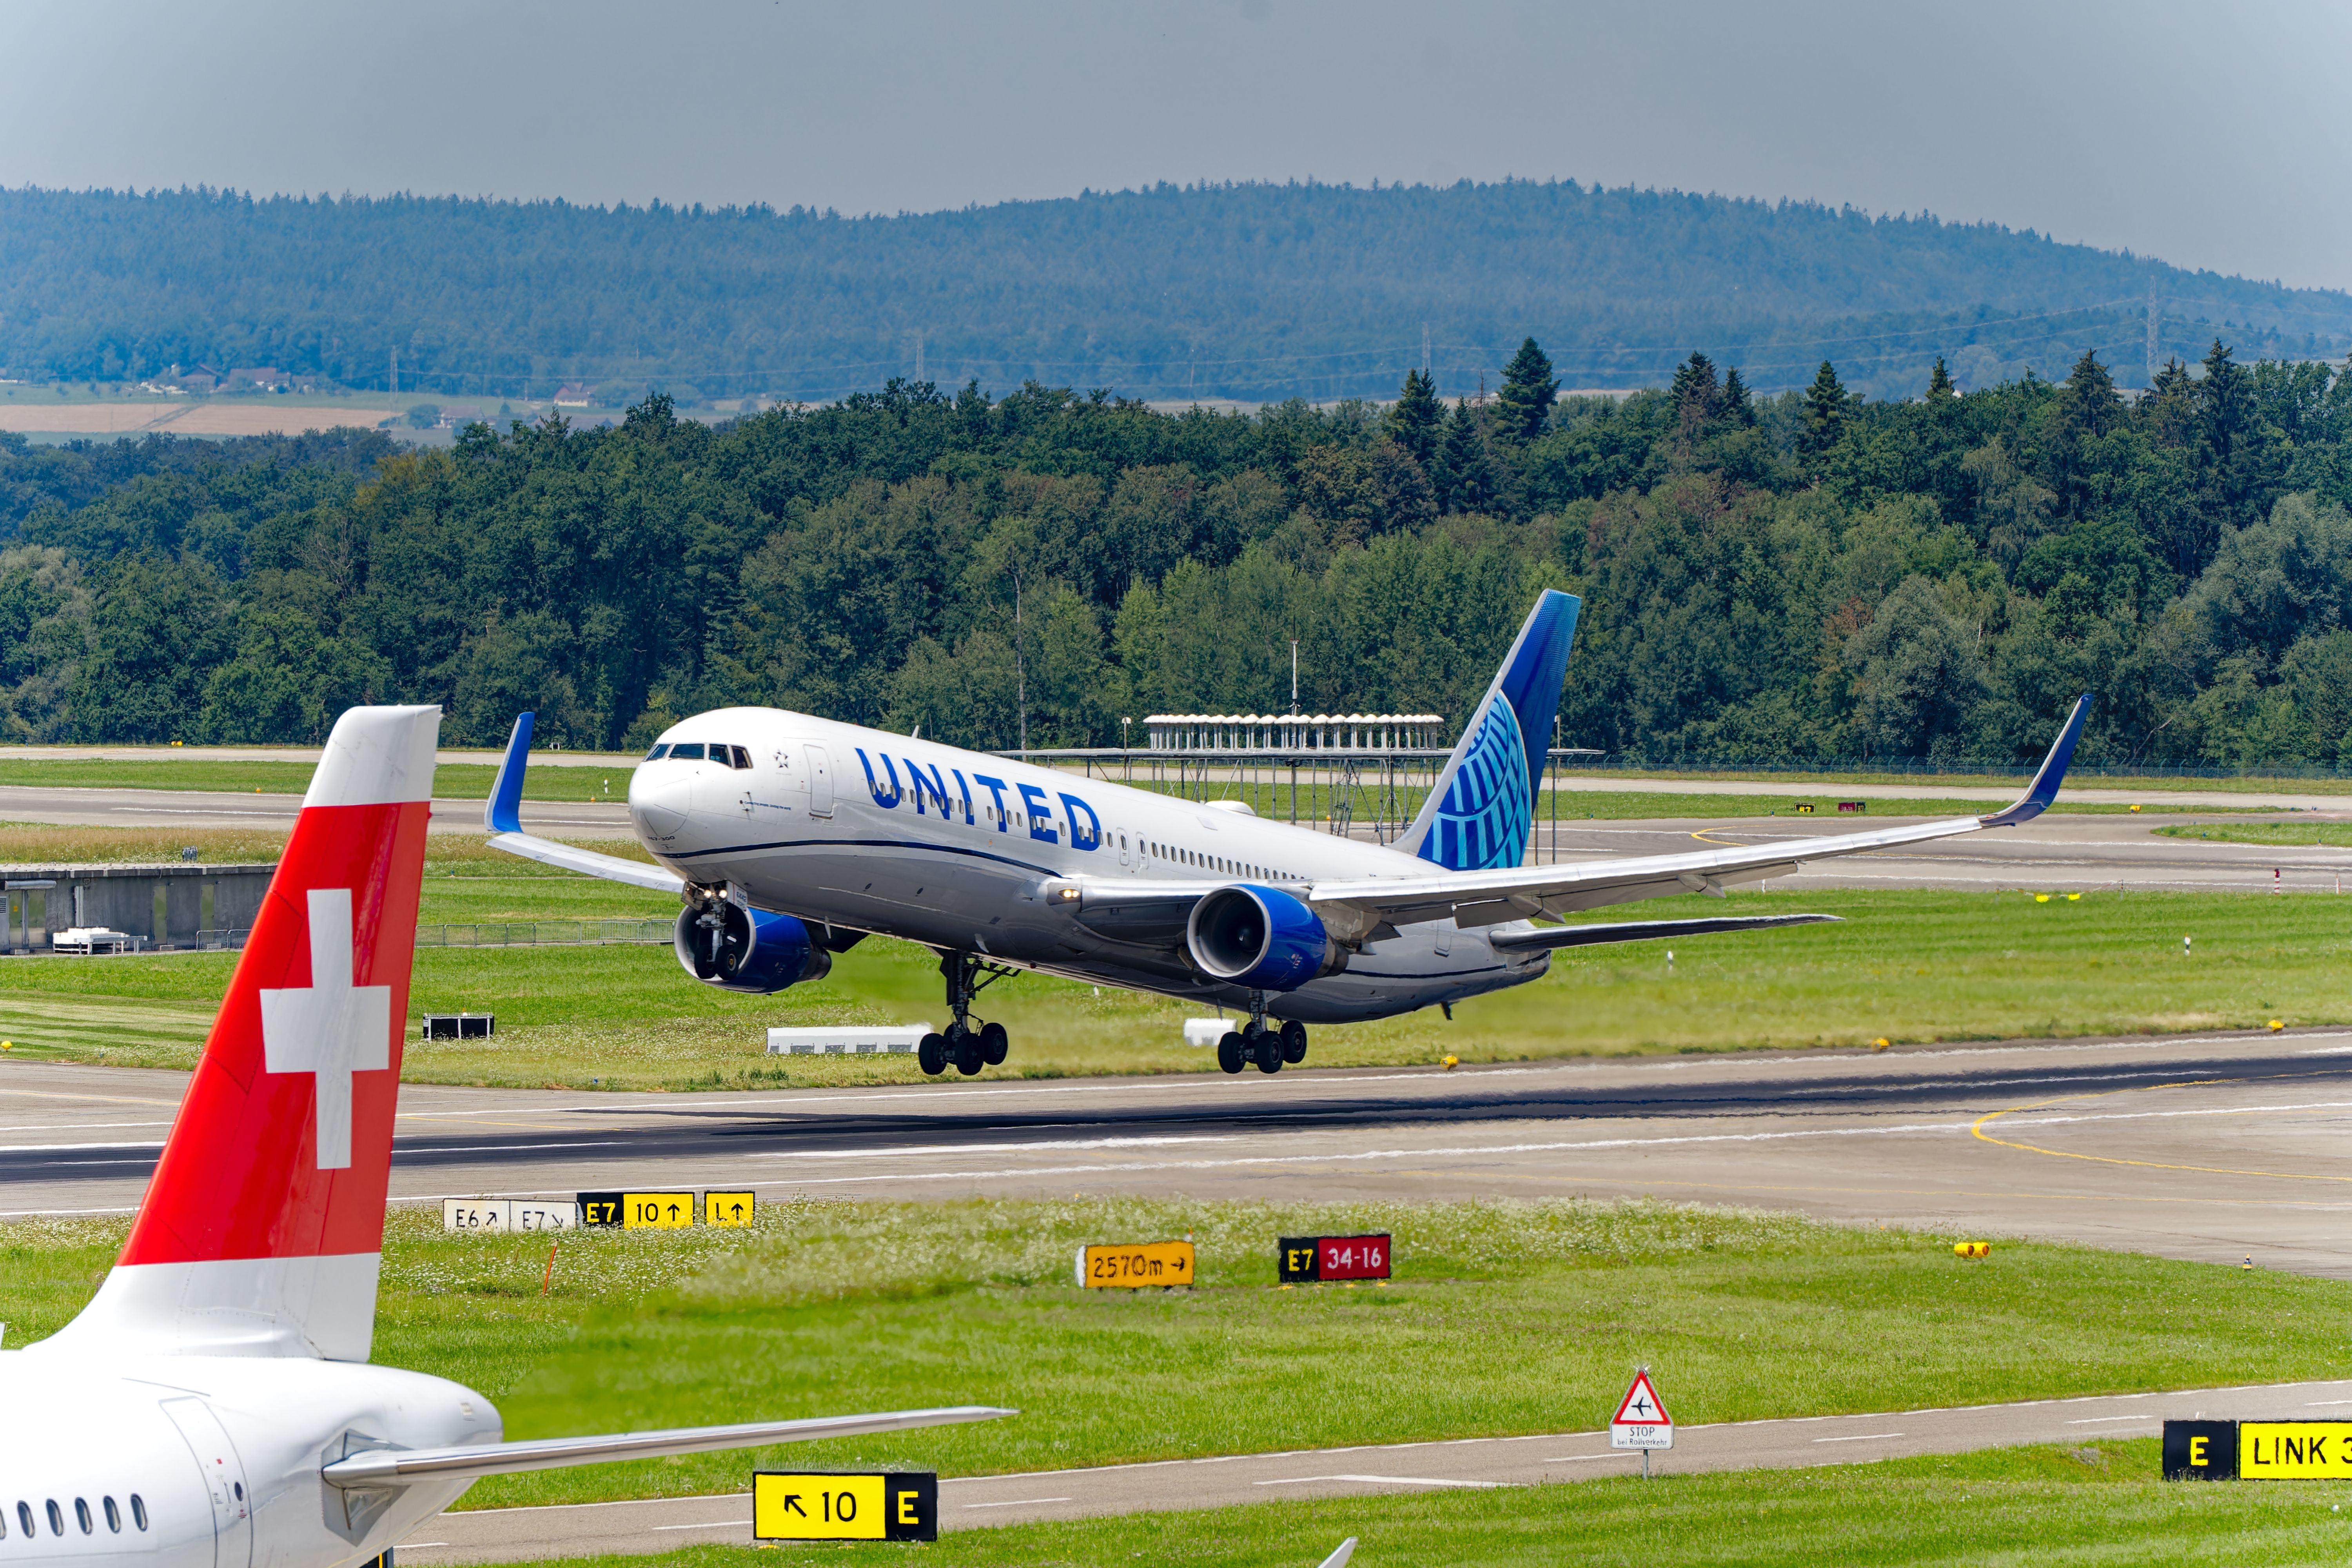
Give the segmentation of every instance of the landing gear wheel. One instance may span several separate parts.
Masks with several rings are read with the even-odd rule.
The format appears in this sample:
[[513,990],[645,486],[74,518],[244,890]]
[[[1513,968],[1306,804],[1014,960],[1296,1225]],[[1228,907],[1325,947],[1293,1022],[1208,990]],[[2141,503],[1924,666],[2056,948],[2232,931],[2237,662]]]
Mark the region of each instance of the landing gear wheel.
[[1278,1073],[1285,1062],[1285,1049],[1280,1035],[1274,1030],[1261,1030],[1256,1032],[1252,1049],[1256,1066],[1263,1074]]
[[1009,1051],[1009,1037],[1003,1024],[992,1022],[983,1026],[979,1035],[982,1056],[986,1064],[991,1066],[1001,1065],[1005,1061]]
[[1223,1071],[1229,1074],[1238,1074],[1243,1071],[1248,1061],[1248,1048],[1243,1036],[1237,1032],[1229,1031],[1221,1037],[1218,1047],[1218,1061]]
[[942,1035],[935,1032],[925,1035],[919,1043],[917,1054],[919,1068],[927,1076],[937,1077],[945,1072],[949,1061],[948,1044]]
[[1295,1019],[1282,1025],[1279,1033],[1284,1060],[1291,1064],[1297,1064],[1305,1059],[1307,1047],[1307,1031],[1303,1023]]
[[954,1064],[959,1073],[967,1077],[977,1075],[985,1064],[983,1049],[979,1036],[969,1033],[954,1048]]

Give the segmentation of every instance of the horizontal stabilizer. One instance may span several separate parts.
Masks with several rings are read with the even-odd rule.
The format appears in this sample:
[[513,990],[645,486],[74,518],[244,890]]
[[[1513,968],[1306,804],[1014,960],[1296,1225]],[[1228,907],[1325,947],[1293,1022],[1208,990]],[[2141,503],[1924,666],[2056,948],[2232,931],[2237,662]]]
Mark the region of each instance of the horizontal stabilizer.
[[1643,921],[1601,922],[1497,932],[1489,939],[1497,951],[1552,950],[1590,945],[1765,930],[1811,923],[1836,922],[1841,917],[1810,913]]
[[459,1479],[855,1436],[992,1419],[1018,1414],[1006,1408],[960,1406],[908,1411],[404,1450],[370,1450],[332,1461],[320,1474],[329,1484],[344,1489],[396,1487],[428,1479]]

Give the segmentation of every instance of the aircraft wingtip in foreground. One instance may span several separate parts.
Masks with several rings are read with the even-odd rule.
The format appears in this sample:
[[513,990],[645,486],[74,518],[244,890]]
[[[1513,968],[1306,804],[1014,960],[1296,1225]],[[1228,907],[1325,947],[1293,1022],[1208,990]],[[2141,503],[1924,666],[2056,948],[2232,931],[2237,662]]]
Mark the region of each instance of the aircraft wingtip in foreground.
[[961,1407],[506,1443],[497,1410],[482,1394],[438,1377],[369,1364],[396,1098],[439,710],[430,708],[353,708],[337,721],[119,1261],[84,1310],[55,1336],[0,1355],[0,1398],[14,1416],[0,1432],[0,1468],[17,1501],[0,1521],[7,1556],[181,1568],[264,1563],[281,1568],[341,1568],[376,1558],[484,1475],[988,1419],[1012,1411]]
[[668,729],[636,768],[628,789],[632,824],[654,867],[551,841],[522,832],[519,809],[534,716],[520,715],[484,819],[494,847],[575,870],[681,896],[674,945],[682,968],[704,984],[763,994],[823,977],[835,955],[873,932],[920,942],[939,952],[951,1024],[921,1043],[924,1071],[976,1073],[1008,1050],[1003,1026],[972,1016],[978,992],[996,979],[1027,969],[1244,1011],[1249,1021],[1220,1042],[1223,1070],[1274,1072],[1306,1057],[1308,1023],[1367,1020],[1452,1003],[1538,978],[1557,948],[1814,924],[1833,917],[1802,914],[1546,925],[1610,905],[1758,881],[1820,859],[2030,822],[2053,801],[2091,706],[2080,697],[2027,792],[2004,811],[1867,832],[1630,858],[1528,866],[1538,790],[1581,602],[1574,595],[1542,593],[1410,827],[1392,845],[1370,844],[1173,797],[790,711],[740,707],[698,714]]

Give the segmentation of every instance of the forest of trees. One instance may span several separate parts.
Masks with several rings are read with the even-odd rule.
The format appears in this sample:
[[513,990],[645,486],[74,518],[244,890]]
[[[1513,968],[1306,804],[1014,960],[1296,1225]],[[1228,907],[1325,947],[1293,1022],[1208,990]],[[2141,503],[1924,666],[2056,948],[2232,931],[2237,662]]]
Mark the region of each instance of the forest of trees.
[[821,402],[923,373],[940,384],[1106,386],[1150,401],[1389,398],[1405,370],[1428,364],[1449,390],[1472,391],[1532,331],[1574,389],[1656,386],[1694,342],[1742,364],[1755,388],[1800,388],[1826,353],[1855,389],[1881,398],[1916,395],[1938,355],[1966,390],[2063,370],[2090,349],[2136,388],[2168,354],[2193,360],[2220,331],[2243,358],[2338,358],[2352,342],[2352,297],[2193,271],[1987,224],[1564,182],[1463,183],[1442,188],[1256,184],[1155,187],[920,215],[850,218],[808,209],[619,207],[426,197],[255,199],[234,192],[0,192],[0,376],[113,385],[182,366],[269,366],[358,388],[402,387],[453,399],[511,399],[579,383],[615,407],[658,384],[682,405],[756,395]]
[[1122,719],[1158,711],[1283,710],[1294,637],[1308,710],[1467,712],[1539,587],[1569,586],[1587,602],[1562,705],[1561,741],[1660,760],[1867,757],[2006,761],[2035,756],[2076,692],[2098,691],[2084,762],[2263,766],[2352,759],[2352,366],[2240,362],[2221,342],[2131,400],[2089,354],[2060,383],[2030,378],[1961,395],[1937,365],[1923,398],[1865,401],[1823,363],[1806,390],[1758,397],[1738,372],[1690,353],[1667,386],[1621,399],[1553,397],[1558,372],[1530,339],[1482,405],[1412,373],[1391,403],[1168,416],[1123,400],[1032,386],[1000,399],[916,384],[712,427],[649,396],[615,426],[473,426],[450,450],[404,450],[375,431],[215,444],[161,438],[50,448],[0,436],[0,736],[14,741],[316,742],[343,705],[370,700],[445,703],[448,742],[496,744],[526,706],[553,744],[633,747],[679,716],[730,702],[771,703],[995,749],[1015,743],[1017,642],[1034,745],[1118,744]]

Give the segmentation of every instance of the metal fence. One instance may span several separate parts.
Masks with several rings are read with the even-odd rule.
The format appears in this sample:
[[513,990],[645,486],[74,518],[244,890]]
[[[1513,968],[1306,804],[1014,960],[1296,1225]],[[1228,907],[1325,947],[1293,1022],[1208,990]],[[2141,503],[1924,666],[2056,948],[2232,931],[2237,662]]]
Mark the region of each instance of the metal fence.
[[417,947],[496,947],[565,945],[668,944],[675,922],[672,918],[551,921],[459,924],[419,925],[416,935]]
[[[1256,816],[1387,845],[1401,837],[1415,819],[1450,754],[1450,749],[1348,750],[1334,748],[1297,751],[1231,749],[1186,752],[1135,749],[1031,750],[1024,760],[1194,802],[1230,801],[1246,805]],[[1559,858],[1558,824],[1563,818],[1562,790],[1552,787],[1559,772],[1588,762],[1595,753],[1562,749],[1549,753],[1536,809],[1530,862],[1551,863]]]
[[[662,919],[614,919],[419,925],[415,941],[417,947],[473,948],[554,945],[667,944],[672,939],[673,920]],[[200,951],[242,951],[250,936],[250,929],[199,931],[195,946]]]

